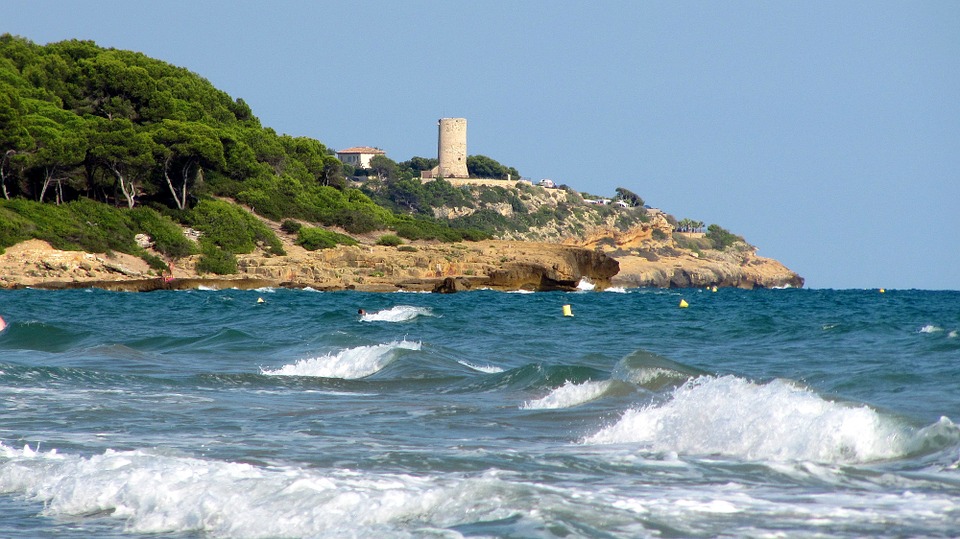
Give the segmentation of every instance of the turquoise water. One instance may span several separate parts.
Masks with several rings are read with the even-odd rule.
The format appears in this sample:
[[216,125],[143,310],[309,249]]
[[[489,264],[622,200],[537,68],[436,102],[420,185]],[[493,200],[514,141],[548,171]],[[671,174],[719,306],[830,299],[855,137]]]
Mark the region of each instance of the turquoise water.
[[481,291],[450,295],[276,290],[170,291],[136,294],[99,291],[0,291],[0,314],[8,325],[0,334],[0,537],[810,537],[947,537],[960,533],[960,291],[705,290],[633,290],[522,294]]

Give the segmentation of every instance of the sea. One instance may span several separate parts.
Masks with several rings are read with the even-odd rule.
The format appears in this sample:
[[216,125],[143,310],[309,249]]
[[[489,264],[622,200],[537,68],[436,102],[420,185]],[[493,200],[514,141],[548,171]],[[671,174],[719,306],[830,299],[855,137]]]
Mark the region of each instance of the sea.
[[583,282],[576,292],[512,293],[485,289],[452,294],[333,292],[288,289],[115,292],[97,290],[0,290],[0,502],[0,537],[91,538],[507,537],[511,538],[778,537],[960,537],[960,291],[882,290],[597,289]]

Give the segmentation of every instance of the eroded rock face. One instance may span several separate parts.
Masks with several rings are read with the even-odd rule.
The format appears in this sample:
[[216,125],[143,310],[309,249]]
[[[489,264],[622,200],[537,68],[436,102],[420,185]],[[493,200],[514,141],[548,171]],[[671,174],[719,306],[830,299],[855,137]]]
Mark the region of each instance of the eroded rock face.
[[554,246],[560,248],[545,250],[541,259],[532,259],[507,263],[501,267],[490,272],[487,286],[506,289],[522,289],[542,291],[557,290],[575,290],[581,279],[586,278],[602,289],[609,286],[611,278],[619,272],[619,265],[616,260],[601,252],[575,247]]
[[636,287],[681,288],[720,286],[746,289],[765,288],[803,287],[804,279],[775,260],[752,256],[742,261],[733,259],[722,261],[697,259],[689,256],[669,257],[660,257],[654,261],[640,256],[618,257],[622,271],[611,280],[613,286]]
[[413,251],[369,244],[311,252],[289,245],[287,256],[243,255],[238,258],[238,274],[225,276],[197,274],[195,256],[175,261],[173,275],[159,275],[138,258],[123,254],[107,261],[99,255],[54,250],[46,243],[32,240],[0,254],[0,287],[34,286],[51,288],[90,287],[137,291],[205,286],[221,287],[274,286],[328,290],[351,289],[373,291],[407,290],[453,292],[484,287],[505,290],[574,290],[583,278],[589,279],[599,290],[612,286],[665,288],[723,286],[746,288],[802,287],[803,279],[776,261],[747,254],[716,260],[698,258],[677,250],[661,250],[657,257],[637,255],[613,256],[598,249],[551,243],[521,242],[495,240],[458,244],[418,243]]

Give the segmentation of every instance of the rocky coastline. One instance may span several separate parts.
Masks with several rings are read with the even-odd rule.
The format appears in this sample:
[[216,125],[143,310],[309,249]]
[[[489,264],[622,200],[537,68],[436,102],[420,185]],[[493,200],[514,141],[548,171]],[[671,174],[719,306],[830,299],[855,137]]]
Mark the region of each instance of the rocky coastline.
[[649,241],[650,231],[639,230],[599,247],[588,241],[566,244],[500,240],[457,243],[414,242],[401,249],[369,243],[310,252],[285,241],[286,256],[270,256],[261,252],[238,256],[238,273],[231,275],[201,275],[195,271],[196,256],[174,261],[172,274],[160,275],[139,258],[121,253],[102,254],[57,250],[41,240],[30,240],[8,248],[0,257],[0,288],[35,288],[46,289],[97,288],[121,291],[147,291],[168,289],[285,287],[324,290],[460,292],[475,289],[547,291],[576,289],[583,278],[600,290],[611,287],[646,287],[669,288],[709,287],[766,288],[802,287],[804,279],[775,260],[757,256],[752,252],[717,254],[707,257],[693,252],[661,246],[656,253]]

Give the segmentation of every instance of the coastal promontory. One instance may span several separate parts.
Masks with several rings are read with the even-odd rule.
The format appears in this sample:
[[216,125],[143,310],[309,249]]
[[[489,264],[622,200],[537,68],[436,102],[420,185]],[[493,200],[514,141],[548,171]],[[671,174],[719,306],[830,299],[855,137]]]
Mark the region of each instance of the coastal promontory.
[[775,261],[757,256],[757,248],[726,229],[651,206],[632,190],[619,186],[614,193],[591,193],[547,179],[533,180],[488,156],[467,154],[465,118],[440,119],[438,158],[414,156],[397,162],[379,148],[364,146],[333,150],[314,138],[281,134],[263,125],[243,99],[233,98],[197,74],[137,52],[103,48],[90,41],[71,40],[40,46],[20,37],[0,34],[0,287],[92,287],[142,291],[173,288],[282,286],[326,290],[405,290],[451,292],[488,288],[503,290],[570,290],[586,287],[798,287],[804,279]]

